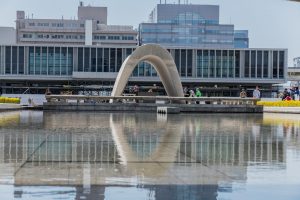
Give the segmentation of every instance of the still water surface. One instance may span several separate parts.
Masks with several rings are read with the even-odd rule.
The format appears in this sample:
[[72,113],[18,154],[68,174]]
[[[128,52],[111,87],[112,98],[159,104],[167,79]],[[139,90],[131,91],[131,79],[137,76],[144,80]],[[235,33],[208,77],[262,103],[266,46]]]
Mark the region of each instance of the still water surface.
[[151,113],[103,113],[85,112],[77,113],[73,112],[65,113],[20,111],[0,113],[0,199],[110,199],[114,200],[125,199],[157,200],[176,199],[203,199],[208,200],[251,199],[296,200],[300,199],[300,117],[296,115],[270,114],[185,114],[164,116]]

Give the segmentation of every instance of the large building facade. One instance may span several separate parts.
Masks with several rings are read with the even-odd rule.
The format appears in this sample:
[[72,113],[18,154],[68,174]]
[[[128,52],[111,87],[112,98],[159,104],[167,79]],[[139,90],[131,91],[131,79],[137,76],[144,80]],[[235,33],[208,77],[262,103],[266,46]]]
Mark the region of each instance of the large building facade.
[[[107,47],[85,46],[39,45],[6,45],[0,47],[0,75],[3,86],[10,86],[13,84],[19,84],[31,86],[33,84],[36,86],[48,84],[67,84],[71,82],[78,85],[83,81],[89,84],[101,84],[108,81],[112,85],[123,62],[136,48],[130,47]],[[269,86],[276,83],[284,83],[286,79],[287,69],[287,49],[220,49],[190,48],[186,49],[172,48],[167,48],[174,59],[180,76],[184,85],[197,86],[202,86],[215,85],[232,87],[240,85],[247,86],[254,86],[257,84]],[[129,81],[145,85],[161,82],[154,68],[149,64],[142,64],[137,66],[132,75]]]
[[248,31],[244,30],[234,30],[234,25],[230,24],[219,24],[219,6],[215,5],[204,5],[182,4],[158,4],[150,14],[148,23],[141,23],[139,27],[139,44],[152,43],[160,44],[165,47],[178,47],[187,48],[191,47],[196,48],[248,48],[249,46]]

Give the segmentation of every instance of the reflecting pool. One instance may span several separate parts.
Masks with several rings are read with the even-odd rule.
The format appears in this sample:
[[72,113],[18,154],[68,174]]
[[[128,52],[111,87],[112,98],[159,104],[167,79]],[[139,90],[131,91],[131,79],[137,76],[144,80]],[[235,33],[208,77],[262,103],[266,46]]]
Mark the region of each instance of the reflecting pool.
[[227,200],[232,199],[279,200],[283,199],[296,200],[300,199],[300,119],[299,115],[275,114],[195,114],[159,115],[152,113],[133,113],[61,112],[20,111],[0,113],[0,193],[1,199],[142,199],[150,200],[183,199]]

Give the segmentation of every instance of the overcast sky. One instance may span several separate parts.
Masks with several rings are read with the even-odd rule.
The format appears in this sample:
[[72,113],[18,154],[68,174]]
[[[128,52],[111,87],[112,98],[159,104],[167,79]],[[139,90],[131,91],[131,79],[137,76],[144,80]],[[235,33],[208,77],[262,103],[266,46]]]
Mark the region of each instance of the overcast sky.
[[[196,4],[205,4],[220,5],[220,22],[224,24],[230,23],[235,25],[235,29],[249,29],[250,47],[257,48],[287,48],[289,52],[289,66],[292,66],[293,58],[300,56],[300,3],[286,1],[284,0],[189,0],[189,3]],[[0,11],[0,26],[15,26],[14,22],[16,14],[16,10],[24,10],[28,16],[36,18],[59,18],[69,19],[77,17],[77,8],[79,4],[79,0],[1,0]],[[104,6],[108,6],[108,23],[115,25],[132,25],[137,28],[140,22],[147,21],[149,13],[160,0],[82,0],[85,5]],[[168,3],[177,3],[179,0],[167,0]]]

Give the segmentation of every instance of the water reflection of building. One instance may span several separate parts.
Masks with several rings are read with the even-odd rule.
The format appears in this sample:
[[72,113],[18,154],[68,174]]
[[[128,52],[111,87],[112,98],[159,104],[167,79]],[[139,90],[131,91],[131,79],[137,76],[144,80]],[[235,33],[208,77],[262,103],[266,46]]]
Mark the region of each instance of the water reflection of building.
[[[132,185],[137,186],[141,185],[162,199],[169,194],[188,192],[187,194],[196,196],[203,195],[210,199],[214,199],[218,189],[218,181],[225,181],[231,182],[235,180],[246,181],[248,162],[254,163],[282,163],[278,166],[285,167],[286,144],[283,137],[278,136],[273,126],[261,125],[262,118],[254,115],[233,115],[229,116],[207,115],[200,115],[174,116],[173,123],[169,118],[164,122],[157,122],[156,116],[151,114],[117,114],[113,115],[116,124],[122,124],[124,137],[140,161],[135,169],[142,168],[146,169],[144,161],[159,147],[163,140],[163,135],[168,127],[165,123],[169,123],[170,128],[177,128],[175,123],[181,121],[182,133],[180,142],[173,163],[161,163],[162,173],[161,177],[155,182],[158,166],[151,162],[146,164],[150,168],[154,169],[153,174],[140,171],[138,173],[127,166],[120,164],[120,153],[111,134],[111,127],[109,127],[109,114],[83,113],[79,115],[75,113],[59,113],[54,115],[50,113],[44,113],[42,125],[40,121],[36,126],[41,126],[42,130],[34,130],[31,125],[25,127],[20,123],[16,129],[7,127],[0,130],[0,181],[9,180],[17,185],[79,185],[76,189],[78,195],[82,194],[84,189],[81,185],[86,185],[85,191],[87,196],[98,196],[106,191],[95,189],[94,185]],[[253,125],[259,126],[259,129],[252,129]],[[67,117],[72,120],[63,120]],[[223,176],[215,172],[220,172]]]

